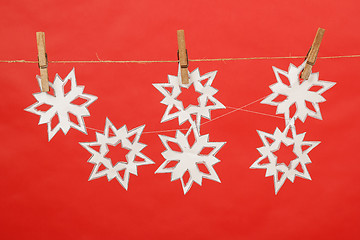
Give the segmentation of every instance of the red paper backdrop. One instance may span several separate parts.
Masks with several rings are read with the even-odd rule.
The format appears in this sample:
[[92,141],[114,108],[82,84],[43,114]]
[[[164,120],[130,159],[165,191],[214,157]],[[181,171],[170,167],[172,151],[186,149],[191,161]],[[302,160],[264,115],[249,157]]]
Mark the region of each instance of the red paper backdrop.
[[[87,182],[93,165],[86,162],[91,155],[77,143],[95,140],[95,132],[90,129],[87,136],[73,129],[65,136],[60,132],[48,143],[45,125],[37,125],[39,117],[22,110],[36,101],[31,94],[40,91],[34,78],[39,72],[37,64],[13,63],[1,63],[1,124],[0,231],[3,239],[266,239],[355,239],[359,233],[359,202],[360,198],[358,141],[359,127],[359,58],[319,59],[313,69],[320,72],[320,79],[337,82],[336,86],[324,94],[327,102],[320,104],[324,121],[308,118],[304,124],[298,121],[298,132],[307,132],[306,140],[322,142],[310,154],[312,161],[308,166],[313,181],[296,178],[295,183],[286,182],[276,197],[272,178],[264,178],[265,170],[252,170],[248,167],[260,156],[256,149],[263,145],[255,130],[270,132],[285,125],[281,119],[240,111],[203,126],[202,134],[209,133],[211,141],[228,142],[216,156],[222,161],[214,166],[222,183],[204,180],[202,188],[195,184],[185,197],[179,181],[170,182],[170,174],[153,174],[163,161],[161,154],[164,148],[156,134],[143,134],[140,141],[148,145],[143,152],[157,164],[140,167],[138,176],[131,175],[128,192],[124,190],[116,180],[109,182],[104,178]],[[0,59],[37,59],[35,31],[45,31],[47,51],[50,60],[89,60],[104,59],[129,60],[176,60],[176,29],[185,29],[186,41],[190,59],[207,58],[269,56],[301,56],[307,53],[319,26],[327,29],[318,56],[351,55],[360,53],[358,27],[360,1],[159,1],[91,1],[2,1],[0,12]],[[64,78],[74,66],[78,84],[86,86],[85,92],[99,97],[90,107],[91,116],[85,119],[87,127],[103,129],[107,116],[118,128],[126,124],[130,129],[146,123],[145,131],[162,130],[178,127],[176,121],[159,124],[166,106],[160,104],[162,96],[151,84],[166,82],[168,74],[177,74],[177,63],[125,64],[68,64],[49,64],[50,80],[58,73]],[[303,59],[255,60],[224,62],[190,62],[189,70],[200,68],[201,74],[218,69],[213,86],[220,90],[215,97],[227,106],[239,107],[271,93],[268,87],[276,81],[271,66],[287,70],[289,63],[300,65]],[[257,103],[246,108],[275,115],[275,107]],[[230,110],[213,111],[213,118]]]

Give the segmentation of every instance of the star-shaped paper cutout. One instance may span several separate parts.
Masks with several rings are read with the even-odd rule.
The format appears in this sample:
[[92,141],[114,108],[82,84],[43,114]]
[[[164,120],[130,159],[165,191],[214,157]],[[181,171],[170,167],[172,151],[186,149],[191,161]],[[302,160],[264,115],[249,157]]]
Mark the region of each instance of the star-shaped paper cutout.
[[[291,124],[288,124],[283,133],[277,127],[273,135],[272,134],[260,131],[258,133],[264,145],[264,146],[257,149],[261,155],[251,166],[252,169],[266,169],[265,177],[273,176],[275,192],[276,195],[284,183],[287,178],[292,182],[294,182],[296,176],[306,179],[311,180],[311,178],[306,167],[306,164],[311,163],[308,153],[321,142],[315,141],[304,141],[305,133],[296,134],[295,126]],[[288,166],[284,163],[277,163],[277,157],[274,153],[279,150],[282,143],[287,146],[293,145],[293,152],[297,157],[296,159],[292,160]],[[291,131],[292,137],[287,136],[290,129]],[[302,171],[299,171],[301,166]]]
[[[195,138],[195,142],[190,146],[187,135],[178,130],[174,139],[168,136],[158,135],[166,149],[162,154],[165,160],[157,170],[155,173],[171,173],[171,181],[180,179],[182,184],[183,190],[185,195],[189,191],[194,181],[201,186],[202,182],[202,178],[204,178],[219,182],[221,182],[213,166],[221,161],[215,157],[216,154],[225,143],[226,142],[209,142],[209,134],[200,136],[196,130],[192,127],[188,132],[193,131]],[[189,175],[189,179],[185,182],[184,175],[187,171]],[[170,143],[177,145],[177,149],[168,145]],[[201,165],[207,169],[204,171],[200,170]],[[169,167],[168,165],[173,165],[174,162],[177,165]]]
[[[106,120],[104,134],[96,132],[96,142],[86,142],[80,143],[84,148],[92,154],[92,155],[88,161],[89,162],[95,165],[88,181],[107,176],[109,182],[115,177],[121,185],[127,190],[128,188],[130,173],[136,175],[137,175],[137,167],[144,165],[153,164],[155,163],[140,151],[147,146],[139,142],[139,140],[145,125],[139,127],[128,132],[126,125],[118,129],[112,124],[108,118]],[[121,159],[113,165],[112,160],[106,157],[106,156],[109,151],[108,145],[125,148],[130,151],[126,155],[126,161]],[[120,171],[124,171],[123,178],[119,173]],[[105,170],[99,170],[100,167],[105,167]],[[130,141],[130,138],[134,136],[134,140]]]
[[[87,133],[83,117],[91,116],[87,108],[88,106],[98,98],[95,96],[83,93],[84,86],[78,86],[76,82],[75,73],[75,69],[73,68],[63,81],[57,73],[53,83],[49,82],[49,87],[54,90],[54,95],[46,92],[42,92],[33,94],[37,101],[36,103],[25,109],[25,110],[40,116],[39,124],[47,124],[48,128],[48,140],[50,141],[57,132],[61,129],[66,135],[70,128],[76,129],[86,134]],[[58,122],[55,127],[51,126],[52,120],[57,114]],[[64,88],[67,83],[71,85],[71,90],[65,94]],[[76,117],[78,124],[71,121],[70,118],[70,113]],[[79,99],[86,101],[79,105],[74,103],[73,102]],[[46,111],[38,110],[40,106],[45,106],[49,107]],[[36,77],[41,88],[41,80],[39,76]]]
[[[319,73],[311,73],[309,79],[301,82],[299,76],[305,66],[306,62],[304,62],[298,68],[291,63],[287,72],[275,67],[273,67],[277,82],[269,87],[273,92],[260,103],[262,103],[277,106],[276,114],[284,114],[286,120],[288,121],[292,118],[299,119],[303,122],[305,121],[307,116],[313,117],[318,119],[322,119],[321,112],[318,104],[327,100],[320,95],[336,84],[333,82],[323,81],[319,80]],[[296,106],[296,111],[293,116],[290,116],[290,108],[294,103]],[[283,95],[287,99],[280,101],[276,101],[276,97]],[[286,83],[281,79],[280,75],[282,75],[288,79],[289,84]],[[312,105],[313,109],[309,109],[306,102]]]
[[[168,83],[152,84],[164,95],[164,99],[160,102],[163,104],[168,106],[167,107],[161,121],[162,122],[168,121],[177,117],[180,125],[187,121],[191,123],[193,122],[191,115],[196,115],[196,125],[198,129],[200,129],[201,119],[203,117],[207,119],[211,119],[210,111],[212,110],[225,108],[226,107],[213,96],[219,91],[211,86],[216,75],[217,71],[210,72],[205,74],[201,76],[198,68],[189,74],[189,84],[182,84],[181,78],[180,65],[179,67],[177,76],[168,75]],[[193,84],[195,91],[201,94],[198,98],[198,106],[190,105],[186,108],[184,108],[183,103],[176,98],[181,94],[181,88],[189,88]],[[170,113],[174,107],[176,111],[174,113]],[[202,81],[207,80],[205,79],[209,79],[203,84],[202,85]],[[173,88],[169,91],[165,88]]]

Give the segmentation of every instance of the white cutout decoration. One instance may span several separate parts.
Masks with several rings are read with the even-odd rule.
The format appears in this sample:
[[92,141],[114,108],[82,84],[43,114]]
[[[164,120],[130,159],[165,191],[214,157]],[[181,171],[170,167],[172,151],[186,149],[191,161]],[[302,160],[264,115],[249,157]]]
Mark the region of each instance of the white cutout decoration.
[[[63,81],[57,73],[53,83],[49,82],[49,88],[54,90],[54,95],[46,92],[42,92],[33,94],[37,101],[37,102],[24,110],[36,114],[40,116],[39,124],[47,124],[48,135],[49,142],[60,129],[65,133],[66,135],[70,128],[76,129],[86,134],[87,133],[83,117],[91,116],[87,108],[88,106],[98,98],[95,96],[83,93],[84,86],[78,86],[76,82],[75,73],[75,69],[73,68]],[[52,120],[57,114],[58,122],[56,126],[52,127]],[[71,84],[71,89],[65,94],[65,84]],[[79,99],[86,102],[79,105],[72,102]],[[76,123],[70,120],[70,114],[72,114],[78,123]],[[50,107],[45,111],[37,109],[42,106]],[[41,88],[41,77],[36,76],[36,77]]]
[[[167,105],[165,112],[160,122],[165,122],[173,119],[177,117],[180,125],[187,121],[192,121],[191,115],[196,115],[196,127],[200,130],[201,118],[203,117],[211,120],[210,110],[223,109],[226,107],[213,96],[219,91],[211,86],[216,75],[217,71],[210,72],[200,76],[200,72],[198,68],[189,74],[189,84],[182,84],[181,77],[181,69],[179,64],[178,71],[178,75],[176,76],[168,75],[168,83],[163,83],[153,84],[153,86],[159,90],[164,96],[164,99],[160,103]],[[198,98],[198,105],[189,105],[185,110],[183,104],[177,97],[181,94],[181,89],[184,88],[188,89],[193,83],[195,91],[202,95]],[[173,113],[170,113],[174,107],[177,111]],[[165,88],[171,88],[171,92],[170,92]],[[213,104],[209,104],[210,101]],[[209,79],[206,81],[204,80]]]
[[[308,80],[300,80],[300,75],[306,65],[306,60],[298,67],[290,64],[287,72],[273,67],[277,82],[269,87],[273,93],[266,97],[261,103],[277,106],[277,114],[284,114],[285,124],[285,128],[282,133],[277,127],[273,135],[258,130],[258,133],[264,145],[264,146],[257,149],[261,155],[251,166],[252,169],[266,169],[265,177],[273,176],[274,182],[275,194],[277,194],[287,178],[293,183],[296,176],[306,179],[312,180],[305,164],[311,163],[308,153],[321,142],[317,141],[304,141],[305,133],[296,135],[295,124],[297,118],[304,122],[308,116],[322,120],[319,103],[326,101],[322,94],[336,84],[333,82],[323,81],[319,80],[319,73],[311,73]],[[289,165],[278,162],[278,158],[274,153],[279,150],[282,144],[288,147],[292,147],[292,152],[296,155],[296,159],[290,159]],[[296,109],[292,117],[290,115],[290,108],[295,105]],[[275,100],[280,96],[286,97],[282,100]],[[308,108],[307,104],[312,104],[312,109]],[[291,132],[292,137],[288,137],[288,132]]]
[[[165,160],[157,170],[155,173],[171,173],[171,181],[180,179],[183,187],[184,195],[188,192],[194,181],[201,186],[202,184],[202,178],[206,178],[214,181],[221,182],[213,167],[220,160],[215,157],[216,154],[225,143],[226,142],[209,142],[209,136],[208,134],[201,136],[198,133],[192,126],[188,132],[193,131],[195,138],[194,144],[190,145],[188,139],[188,134],[184,134],[178,130],[176,134],[175,138],[159,135],[162,142],[166,149],[162,154]],[[177,145],[177,149],[173,149],[169,146],[169,142]],[[189,180],[184,180],[184,175],[187,171],[189,174]],[[206,168],[205,172],[200,170],[200,165]],[[168,167],[168,163],[175,163],[175,166]],[[209,152],[202,152],[208,148],[212,150]]]
[[[273,176],[275,192],[276,195],[284,183],[287,178],[292,182],[294,182],[296,176],[306,179],[311,180],[311,178],[306,167],[306,164],[311,163],[308,153],[321,142],[314,141],[304,141],[305,133],[296,134],[295,126],[289,123],[282,133],[277,127],[273,135],[272,134],[260,131],[258,133],[264,145],[264,146],[257,149],[261,155],[251,166],[252,169],[266,169],[265,177]],[[278,163],[277,157],[274,153],[279,150],[282,143],[286,146],[291,147],[293,152],[298,158],[291,160],[288,166],[284,163]],[[290,129],[292,137],[287,136]]]
[[[139,127],[128,132],[126,125],[118,129],[112,124],[108,118],[106,120],[104,134],[96,132],[96,142],[84,142],[79,144],[92,154],[88,162],[95,165],[89,178],[89,181],[105,176],[110,181],[115,178],[121,184],[124,189],[128,189],[130,174],[137,175],[137,167],[144,165],[153,164],[155,163],[141,152],[146,146],[145,144],[139,143],[139,140],[145,125]],[[115,159],[118,160],[113,166],[111,159],[107,157],[109,150],[108,145],[116,147],[121,147],[130,151],[125,155],[126,159]],[[103,170],[99,170],[100,167],[104,168]],[[123,172],[123,177],[119,172]],[[134,137],[133,140],[128,139]]]
[[[187,121],[192,125],[185,134],[178,130],[174,139],[168,136],[158,135],[166,149],[162,154],[165,160],[155,173],[171,173],[171,181],[180,179],[184,194],[188,192],[194,182],[201,185],[203,178],[219,182],[221,182],[213,166],[220,161],[215,155],[226,142],[208,142],[209,135],[200,135],[201,117],[211,120],[211,110],[222,109],[226,107],[213,96],[219,91],[211,86],[216,75],[217,71],[207,73],[201,76],[198,68],[189,74],[189,84],[182,84],[181,77],[181,69],[179,64],[177,76],[168,75],[168,83],[164,83],[152,84],[165,96],[161,103],[167,105],[165,112],[161,120],[163,122],[178,118],[179,126]],[[190,105],[185,108],[182,102],[178,98],[181,93],[182,88],[188,89],[192,84],[196,92],[201,94],[198,98],[198,105]],[[193,144],[189,144],[189,135],[192,131],[195,139]],[[169,143],[175,144],[177,149],[172,148]],[[210,152],[204,152],[203,149],[210,149]],[[188,173],[188,179],[184,179],[186,173]],[[195,120],[192,119],[192,115],[195,115]]]
[[[309,79],[301,82],[299,76],[305,66],[306,62],[305,60],[298,68],[291,63],[287,72],[275,67],[273,67],[277,82],[269,87],[274,92],[264,99],[261,103],[277,106],[277,114],[284,114],[285,119],[288,121],[292,118],[299,119],[303,122],[305,121],[307,116],[313,117],[321,120],[322,118],[319,106],[319,103],[326,101],[326,99],[320,95],[336,84],[333,82],[323,81],[319,80],[319,73],[311,73]],[[290,117],[290,108],[294,103],[296,106],[296,111],[294,115]],[[287,98],[282,101],[273,101],[281,94]],[[287,78],[289,83],[284,82],[279,75],[282,75]],[[310,109],[306,106],[306,102],[312,105],[314,110]],[[314,91],[310,89],[313,88],[319,88]]]

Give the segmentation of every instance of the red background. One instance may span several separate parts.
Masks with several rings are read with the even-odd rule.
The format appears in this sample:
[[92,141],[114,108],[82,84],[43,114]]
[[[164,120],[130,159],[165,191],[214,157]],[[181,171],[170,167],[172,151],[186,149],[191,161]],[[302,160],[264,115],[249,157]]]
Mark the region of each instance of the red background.
[[[147,145],[143,152],[157,164],[139,167],[139,176],[131,175],[128,192],[124,190],[116,180],[109,182],[104,178],[87,182],[93,165],[86,162],[91,155],[77,143],[95,140],[95,132],[90,129],[87,136],[73,129],[65,136],[60,132],[48,143],[46,125],[37,125],[39,117],[22,110],[36,101],[31,94],[40,91],[34,78],[39,72],[37,64],[15,63],[0,63],[1,86],[0,129],[1,136],[0,179],[0,231],[3,239],[103,239],[112,237],[118,239],[316,239],[355,239],[359,233],[359,210],[360,190],[358,181],[359,161],[358,151],[360,66],[358,58],[318,59],[313,71],[320,71],[320,79],[338,82],[335,86],[323,95],[328,101],[320,105],[324,121],[308,118],[304,124],[297,122],[297,132],[307,132],[305,140],[322,142],[309,154],[313,162],[307,166],[313,181],[296,178],[295,183],[287,181],[275,197],[272,177],[264,178],[265,170],[252,170],[248,167],[260,156],[255,148],[263,146],[256,129],[271,132],[284,125],[281,119],[240,111],[203,126],[202,133],[210,133],[210,141],[227,142],[217,155],[221,162],[214,166],[222,183],[204,180],[202,188],[195,184],[184,197],[179,181],[170,182],[170,174],[153,174],[163,161],[161,154],[164,148],[156,134],[142,134],[141,141]],[[2,1],[0,11],[0,60],[15,59],[37,60],[35,31],[45,31],[49,60],[97,60],[96,54],[102,59],[129,60],[176,60],[176,29],[185,29],[186,41],[190,59],[207,58],[306,55],[318,27],[327,29],[318,56],[351,55],[360,53],[358,28],[359,22],[359,1],[167,1],[61,1]],[[125,64],[69,64],[49,64],[49,74],[51,82],[57,72],[63,78],[75,67],[78,84],[86,86],[85,92],[100,97],[90,107],[91,117],[85,118],[86,126],[103,130],[106,116],[119,128],[125,124],[131,129],[146,123],[145,131],[162,130],[178,127],[176,121],[159,124],[166,106],[160,104],[162,96],[151,84],[167,81],[167,74],[177,74],[177,63]],[[199,67],[201,74],[218,69],[213,86],[219,90],[216,97],[227,106],[240,107],[270,93],[268,86],[276,82],[271,65],[287,70],[289,63],[300,65],[303,59],[255,60],[224,62],[190,62],[189,70]],[[257,103],[246,109],[275,114],[275,107]],[[230,109],[213,111],[213,117],[226,113]]]

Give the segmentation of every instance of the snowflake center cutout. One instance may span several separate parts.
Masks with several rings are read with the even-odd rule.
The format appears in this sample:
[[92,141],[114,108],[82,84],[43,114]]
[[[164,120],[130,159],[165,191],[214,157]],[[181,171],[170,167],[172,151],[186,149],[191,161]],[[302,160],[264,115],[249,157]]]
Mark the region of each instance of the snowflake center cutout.
[[297,155],[293,152],[294,144],[287,146],[282,142],[281,142],[279,150],[272,152],[276,155],[277,159],[277,165],[279,165],[283,164],[287,166],[289,168],[292,161],[296,159],[297,159]]
[[128,163],[127,159],[127,155],[130,151],[130,150],[123,147],[121,141],[120,142],[114,145],[107,145],[107,148],[110,150],[106,153],[105,157],[111,159],[112,165],[114,166],[119,162],[126,164]]
[[186,109],[191,106],[197,106],[199,105],[199,101],[198,100],[201,95],[202,94],[196,91],[195,90],[194,85],[192,83],[189,88],[184,87],[181,87],[181,92],[176,99],[182,102],[183,103],[183,107]]

